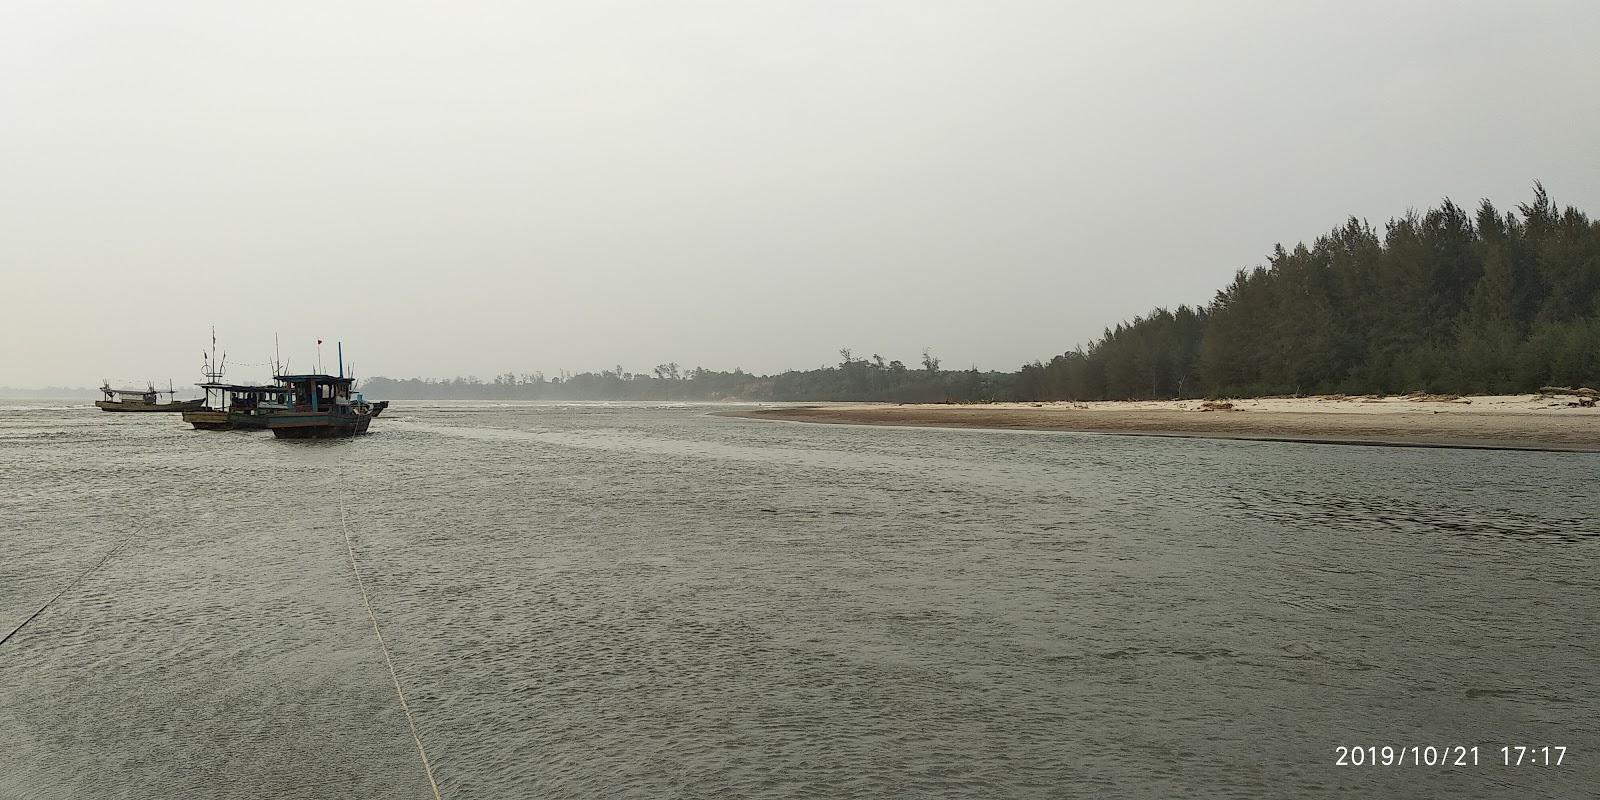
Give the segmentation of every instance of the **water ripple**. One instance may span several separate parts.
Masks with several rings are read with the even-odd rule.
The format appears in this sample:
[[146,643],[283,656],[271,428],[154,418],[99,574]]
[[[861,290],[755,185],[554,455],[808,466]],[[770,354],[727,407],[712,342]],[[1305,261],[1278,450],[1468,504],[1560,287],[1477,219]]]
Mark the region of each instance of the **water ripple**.
[[15,624],[125,536],[130,544],[0,649],[0,797],[425,797],[428,787],[345,558],[334,497],[346,494],[350,537],[445,797],[1254,797],[1516,793],[1571,797],[1600,780],[1592,759],[1545,772],[1335,770],[1335,744],[1549,742],[1593,754],[1600,746],[1592,625],[1598,614],[1592,455],[1409,450],[1082,435],[778,425],[715,417],[690,404],[399,404],[357,441],[281,442],[261,433],[193,433],[171,417],[0,405],[0,630]]

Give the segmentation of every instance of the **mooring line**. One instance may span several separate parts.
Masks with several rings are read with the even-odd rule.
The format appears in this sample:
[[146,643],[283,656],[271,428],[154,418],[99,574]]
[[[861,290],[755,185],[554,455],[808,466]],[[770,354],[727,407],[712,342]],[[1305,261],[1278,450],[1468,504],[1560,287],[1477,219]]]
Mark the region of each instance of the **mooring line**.
[[414,716],[402,687],[390,652],[376,617],[366,586],[359,569],[347,523],[342,478],[336,490],[340,515],[341,530],[346,544],[351,566],[374,632],[379,643],[400,704],[404,712],[433,793],[435,800],[442,800],[441,792],[419,733]]
[[18,625],[3,637],[0,637],[0,645],[4,645],[8,641],[16,634],[42,614],[45,610],[91,573],[95,571],[130,542],[133,537],[145,529],[142,525],[138,530],[125,537],[98,561],[81,573]]

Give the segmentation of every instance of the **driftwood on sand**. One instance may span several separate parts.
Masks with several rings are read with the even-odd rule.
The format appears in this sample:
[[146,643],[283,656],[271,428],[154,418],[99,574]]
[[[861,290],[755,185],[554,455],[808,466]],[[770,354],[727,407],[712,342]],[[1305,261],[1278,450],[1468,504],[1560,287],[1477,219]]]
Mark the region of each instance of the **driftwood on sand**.
[[1582,407],[1594,407],[1600,399],[1600,392],[1595,389],[1586,387],[1550,387],[1540,387],[1540,394],[1547,396],[1573,396],[1577,398],[1576,402],[1567,404]]

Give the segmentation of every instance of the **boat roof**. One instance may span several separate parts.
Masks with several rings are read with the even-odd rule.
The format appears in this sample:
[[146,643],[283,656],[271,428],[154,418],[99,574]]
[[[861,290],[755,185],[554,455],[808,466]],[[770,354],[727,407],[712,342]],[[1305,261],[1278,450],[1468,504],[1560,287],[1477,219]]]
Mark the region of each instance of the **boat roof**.
[[286,383],[291,382],[311,382],[333,384],[345,384],[352,383],[355,379],[324,374],[300,374],[298,375],[279,375],[274,377],[277,381]]
[[286,387],[274,385],[248,385],[208,382],[195,385],[201,388],[234,391],[266,392],[281,393],[287,391]]
[[150,388],[132,389],[119,389],[103,387],[102,391],[108,391],[120,394],[148,394],[157,393],[156,390]]

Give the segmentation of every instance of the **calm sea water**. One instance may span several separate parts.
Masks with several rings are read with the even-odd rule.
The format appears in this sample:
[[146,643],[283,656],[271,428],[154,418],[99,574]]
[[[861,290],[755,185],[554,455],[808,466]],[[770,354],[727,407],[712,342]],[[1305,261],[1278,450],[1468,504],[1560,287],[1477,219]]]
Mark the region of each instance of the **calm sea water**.
[[[778,424],[709,416],[707,407],[600,405],[403,405],[390,410],[363,439],[332,442],[279,441],[262,432],[194,433],[172,415],[108,415],[82,405],[0,402],[0,636],[121,542],[127,545],[0,648],[0,798],[421,798],[433,796],[348,562],[347,532],[444,797],[1050,797],[1591,796],[1600,781],[1598,456]],[[1334,767],[1337,746],[1479,746],[1477,767]],[[1563,766],[1501,766],[1500,746],[1566,746]]]

